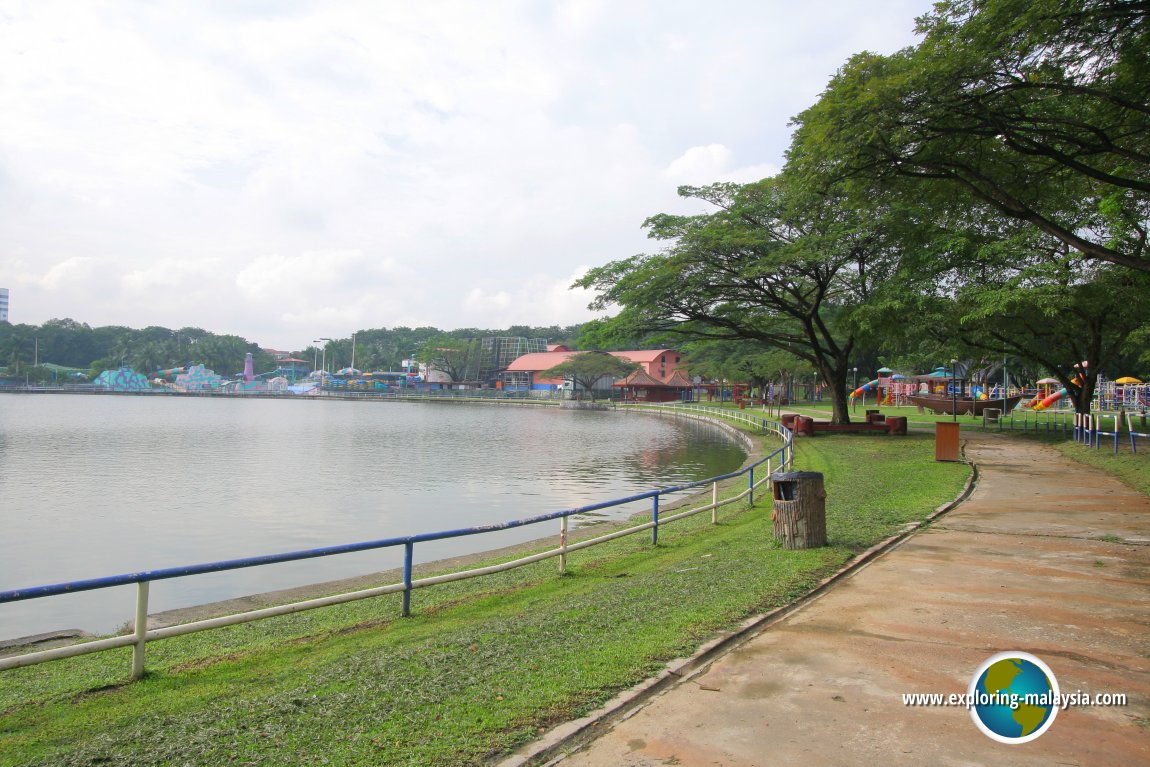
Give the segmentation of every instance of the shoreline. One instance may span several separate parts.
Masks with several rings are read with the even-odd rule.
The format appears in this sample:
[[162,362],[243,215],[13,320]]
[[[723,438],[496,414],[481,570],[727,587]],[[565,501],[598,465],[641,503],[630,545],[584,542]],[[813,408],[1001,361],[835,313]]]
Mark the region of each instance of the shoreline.
[[[398,567],[361,575],[263,592],[148,614],[147,625],[149,629],[159,628],[356,590],[403,582],[402,567]],[[422,576],[464,569],[476,563],[491,559],[509,559],[516,555],[543,549],[551,542],[557,544],[558,532],[520,543],[413,565],[413,576]],[[95,637],[118,636],[135,630],[131,621],[110,634],[92,633],[80,628],[68,628],[0,640],[0,656],[14,654],[29,648],[48,649]],[[697,414],[625,409],[617,412],[633,412],[705,421],[721,428],[746,450],[746,457],[737,471],[741,471],[761,457],[755,454],[763,448],[751,435],[725,422]],[[568,532],[570,543],[628,527],[648,518],[647,512],[639,512],[624,519],[609,521],[596,521]],[[705,486],[663,506],[662,511],[671,512],[689,504],[706,491]],[[720,488],[729,487],[737,479],[727,479],[719,483]]]

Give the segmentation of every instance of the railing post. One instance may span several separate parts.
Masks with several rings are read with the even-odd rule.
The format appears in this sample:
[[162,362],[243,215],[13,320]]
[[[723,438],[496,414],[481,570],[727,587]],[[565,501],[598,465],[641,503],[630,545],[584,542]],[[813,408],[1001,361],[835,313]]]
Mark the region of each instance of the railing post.
[[659,506],[659,495],[656,494],[653,498],[652,519],[653,524],[652,531],[652,546],[658,545]]
[[561,574],[566,572],[566,566],[568,530],[568,516],[563,516],[561,519],[560,542],[559,569]]
[[403,595],[402,616],[407,618],[410,614],[410,608],[412,583],[413,550],[414,546],[413,542],[405,542],[405,550],[403,570],[403,576],[404,588]]
[[717,524],[717,518],[718,508],[717,504],[718,500],[718,484],[717,481],[712,483],[712,524]]
[[754,466],[751,466],[749,470],[748,497],[750,507],[754,507]]
[[143,676],[144,670],[148,606],[150,581],[139,581],[137,585],[137,595],[134,633],[136,641],[133,650],[131,679],[138,680]]

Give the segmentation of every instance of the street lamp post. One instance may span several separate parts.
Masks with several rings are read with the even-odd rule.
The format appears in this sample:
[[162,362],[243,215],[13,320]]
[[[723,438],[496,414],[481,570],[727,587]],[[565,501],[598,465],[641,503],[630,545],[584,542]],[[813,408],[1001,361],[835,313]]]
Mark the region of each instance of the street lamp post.
[[[857,377],[858,368],[853,366],[852,371],[853,375],[852,382],[852,393],[857,391]],[[855,410],[857,413],[857,401],[852,396],[852,400],[855,406]]]
[[323,392],[324,375],[326,372],[326,350],[327,342],[329,342],[333,339],[327,338],[314,339],[313,343],[325,342],[322,348],[322,355],[321,370],[319,378],[320,391]]
[[957,360],[952,358],[950,361],[952,377],[951,389],[952,395],[952,420],[956,422],[957,420],[957,405],[956,376],[956,370]]

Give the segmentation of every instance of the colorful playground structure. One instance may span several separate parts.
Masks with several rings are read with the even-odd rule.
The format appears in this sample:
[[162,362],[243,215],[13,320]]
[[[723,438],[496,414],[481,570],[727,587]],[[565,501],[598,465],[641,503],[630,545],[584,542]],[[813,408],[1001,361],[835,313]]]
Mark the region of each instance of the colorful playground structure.
[[[1015,418],[1023,430],[1045,428],[1047,432],[1063,430],[1068,435],[1072,423],[1074,440],[1097,449],[1103,442],[1110,444],[1117,455],[1121,443],[1128,439],[1131,453],[1137,453],[1139,441],[1150,441],[1150,384],[1129,375],[1111,381],[1099,376],[1094,380],[1094,398],[1089,413],[1074,412],[1074,406],[1064,381],[1051,377],[1038,380],[1035,387],[1004,386],[1002,382],[992,385],[968,385],[960,366],[941,367],[926,375],[901,375],[882,368],[878,377],[856,388],[849,396],[853,406],[872,398],[873,405],[916,406],[923,412],[983,416],[983,422],[1002,422],[1002,417],[1010,415],[1010,429],[1015,429]],[[868,410],[866,422],[836,428],[841,431],[881,430],[879,410]],[[827,424],[795,421],[792,427],[797,435],[836,430]],[[1073,366],[1070,386],[1081,386],[1090,373],[1088,361]],[[897,416],[886,415],[888,423]]]
[[[1038,395],[1027,405],[1033,409],[1039,411],[1047,409],[1067,395],[1069,391],[1064,387],[1053,394],[1047,394],[1047,396]],[[1084,361],[1075,366],[1076,376],[1071,380],[1076,386],[1081,384],[1083,380],[1083,376],[1089,367],[1089,361]],[[1038,382],[1040,384],[1058,383],[1057,379],[1043,379]]]

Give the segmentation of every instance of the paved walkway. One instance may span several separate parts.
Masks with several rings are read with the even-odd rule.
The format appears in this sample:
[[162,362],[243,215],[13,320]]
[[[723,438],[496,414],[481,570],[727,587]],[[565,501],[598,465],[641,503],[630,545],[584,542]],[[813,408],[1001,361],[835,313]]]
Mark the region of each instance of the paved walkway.
[[[827,592],[659,696],[642,701],[638,710],[579,750],[552,759],[561,767],[600,767],[822,765],[1150,765],[1150,499],[1103,474],[1070,462],[1048,447],[995,434],[969,436],[965,451],[982,475],[971,497],[937,522],[830,588]],[[966,708],[903,706],[902,693],[965,693],[975,669],[992,654],[1008,650],[1027,651],[1047,662],[1063,692],[1126,693],[1128,705],[1073,707],[1060,712],[1048,732],[1030,743],[1009,746],[990,740],[975,727]]]

